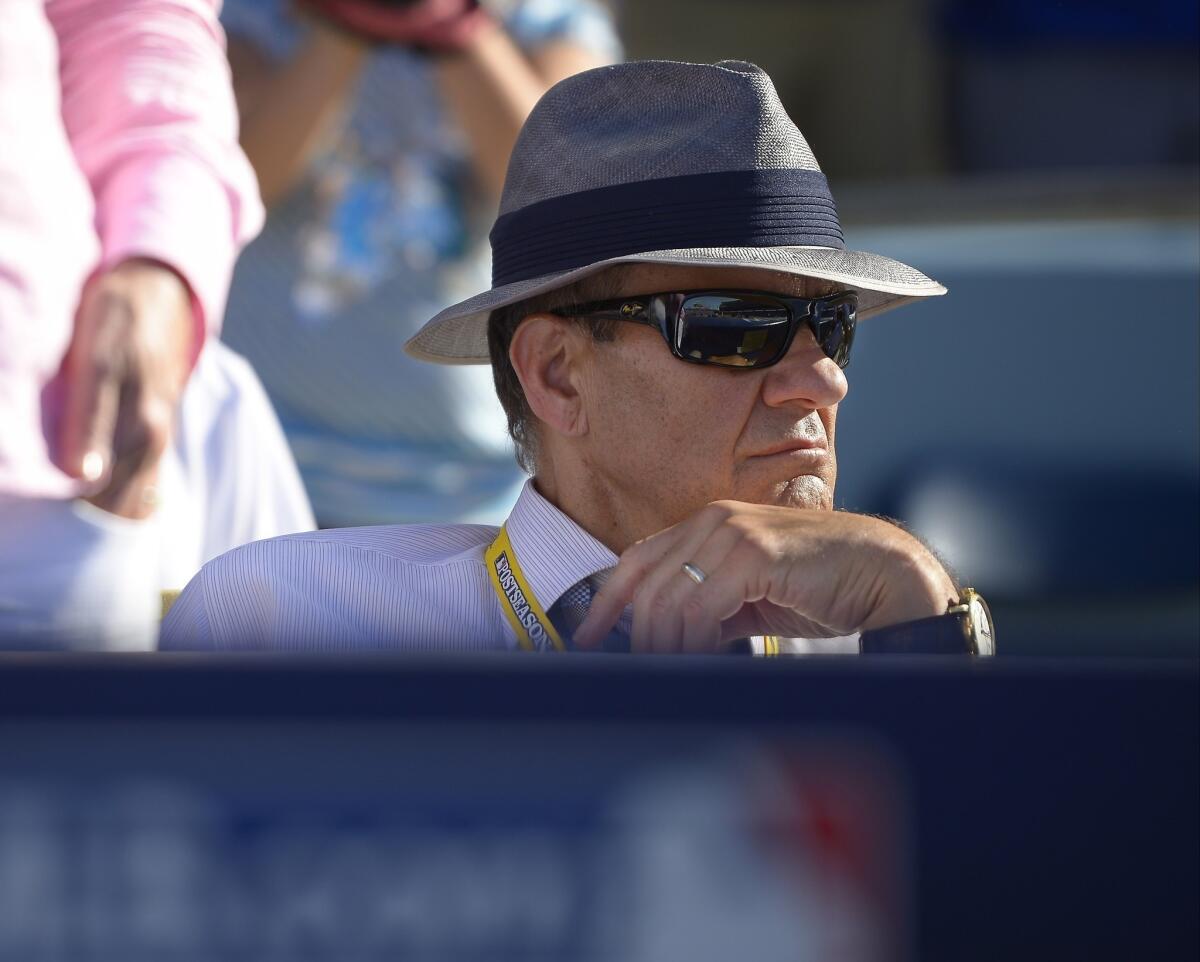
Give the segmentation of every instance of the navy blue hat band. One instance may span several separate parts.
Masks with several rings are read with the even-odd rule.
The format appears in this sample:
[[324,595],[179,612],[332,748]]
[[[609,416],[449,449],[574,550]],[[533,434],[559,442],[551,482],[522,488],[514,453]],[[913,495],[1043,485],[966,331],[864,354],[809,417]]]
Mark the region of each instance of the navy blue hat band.
[[820,171],[799,169],[765,169],[687,175],[609,186],[547,199],[500,216],[491,232],[494,287],[585,266],[615,257],[655,250],[719,247],[765,247],[810,246],[844,249],[843,235],[826,179]]

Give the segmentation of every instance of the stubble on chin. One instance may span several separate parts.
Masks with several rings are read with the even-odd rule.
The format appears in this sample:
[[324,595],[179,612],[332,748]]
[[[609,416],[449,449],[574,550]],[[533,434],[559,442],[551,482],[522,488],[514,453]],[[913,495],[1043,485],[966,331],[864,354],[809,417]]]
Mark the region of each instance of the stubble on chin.
[[803,475],[777,485],[771,503],[785,507],[822,510],[833,510],[833,490],[822,478],[812,475]]

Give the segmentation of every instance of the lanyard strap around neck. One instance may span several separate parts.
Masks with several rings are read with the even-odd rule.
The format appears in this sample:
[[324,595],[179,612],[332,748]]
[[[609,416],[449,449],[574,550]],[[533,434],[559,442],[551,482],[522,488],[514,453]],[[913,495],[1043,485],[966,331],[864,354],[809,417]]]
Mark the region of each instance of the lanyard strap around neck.
[[485,551],[485,560],[493,588],[522,649],[528,651],[552,651],[565,652],[567,647],[538,602],[522,572],[505,527],[501,527],[497,537]]

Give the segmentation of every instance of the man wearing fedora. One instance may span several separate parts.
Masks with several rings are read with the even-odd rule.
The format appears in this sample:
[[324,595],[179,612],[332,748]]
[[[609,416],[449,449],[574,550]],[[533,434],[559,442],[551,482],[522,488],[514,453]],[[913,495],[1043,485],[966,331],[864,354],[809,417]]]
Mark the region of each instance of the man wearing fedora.
[[731,61],[710,65],[647,61],[600,68],[565,79],[545,94],[526,122],[512,154],[493,241],[493,288],[436,315],[406,346],[411,355],[437,364],[490,363],[519,460],[532,476],[504,526],[418,525],[329,530],[246,544],[209,563],[192,581],[163,624],[163,649],[289,649],[750,651],[762,654],[893,649],[989,651],[990,624],[978,595],[960,588],[926,546],[882,519],[832,510],[836,476],[835,427],[857,320],[946,290],[914,269],[884,257],[846,249],[832,196],[808,144],[784,111],[768,75],[752,64]]

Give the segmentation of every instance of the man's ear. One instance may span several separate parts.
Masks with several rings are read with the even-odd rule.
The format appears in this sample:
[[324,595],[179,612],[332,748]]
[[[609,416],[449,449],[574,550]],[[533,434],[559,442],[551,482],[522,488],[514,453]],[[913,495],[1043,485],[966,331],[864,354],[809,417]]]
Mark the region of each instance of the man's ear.
[[509,352],[510,361],[521,383],[528,404],[533,414],[551,430],[567,436],[580,436],[587,433],[587,419],[578,385],[579,368],[588,337],[584,331],[567,319],[548,313],[537,313],[527,317],[518,325],[511,342]]

